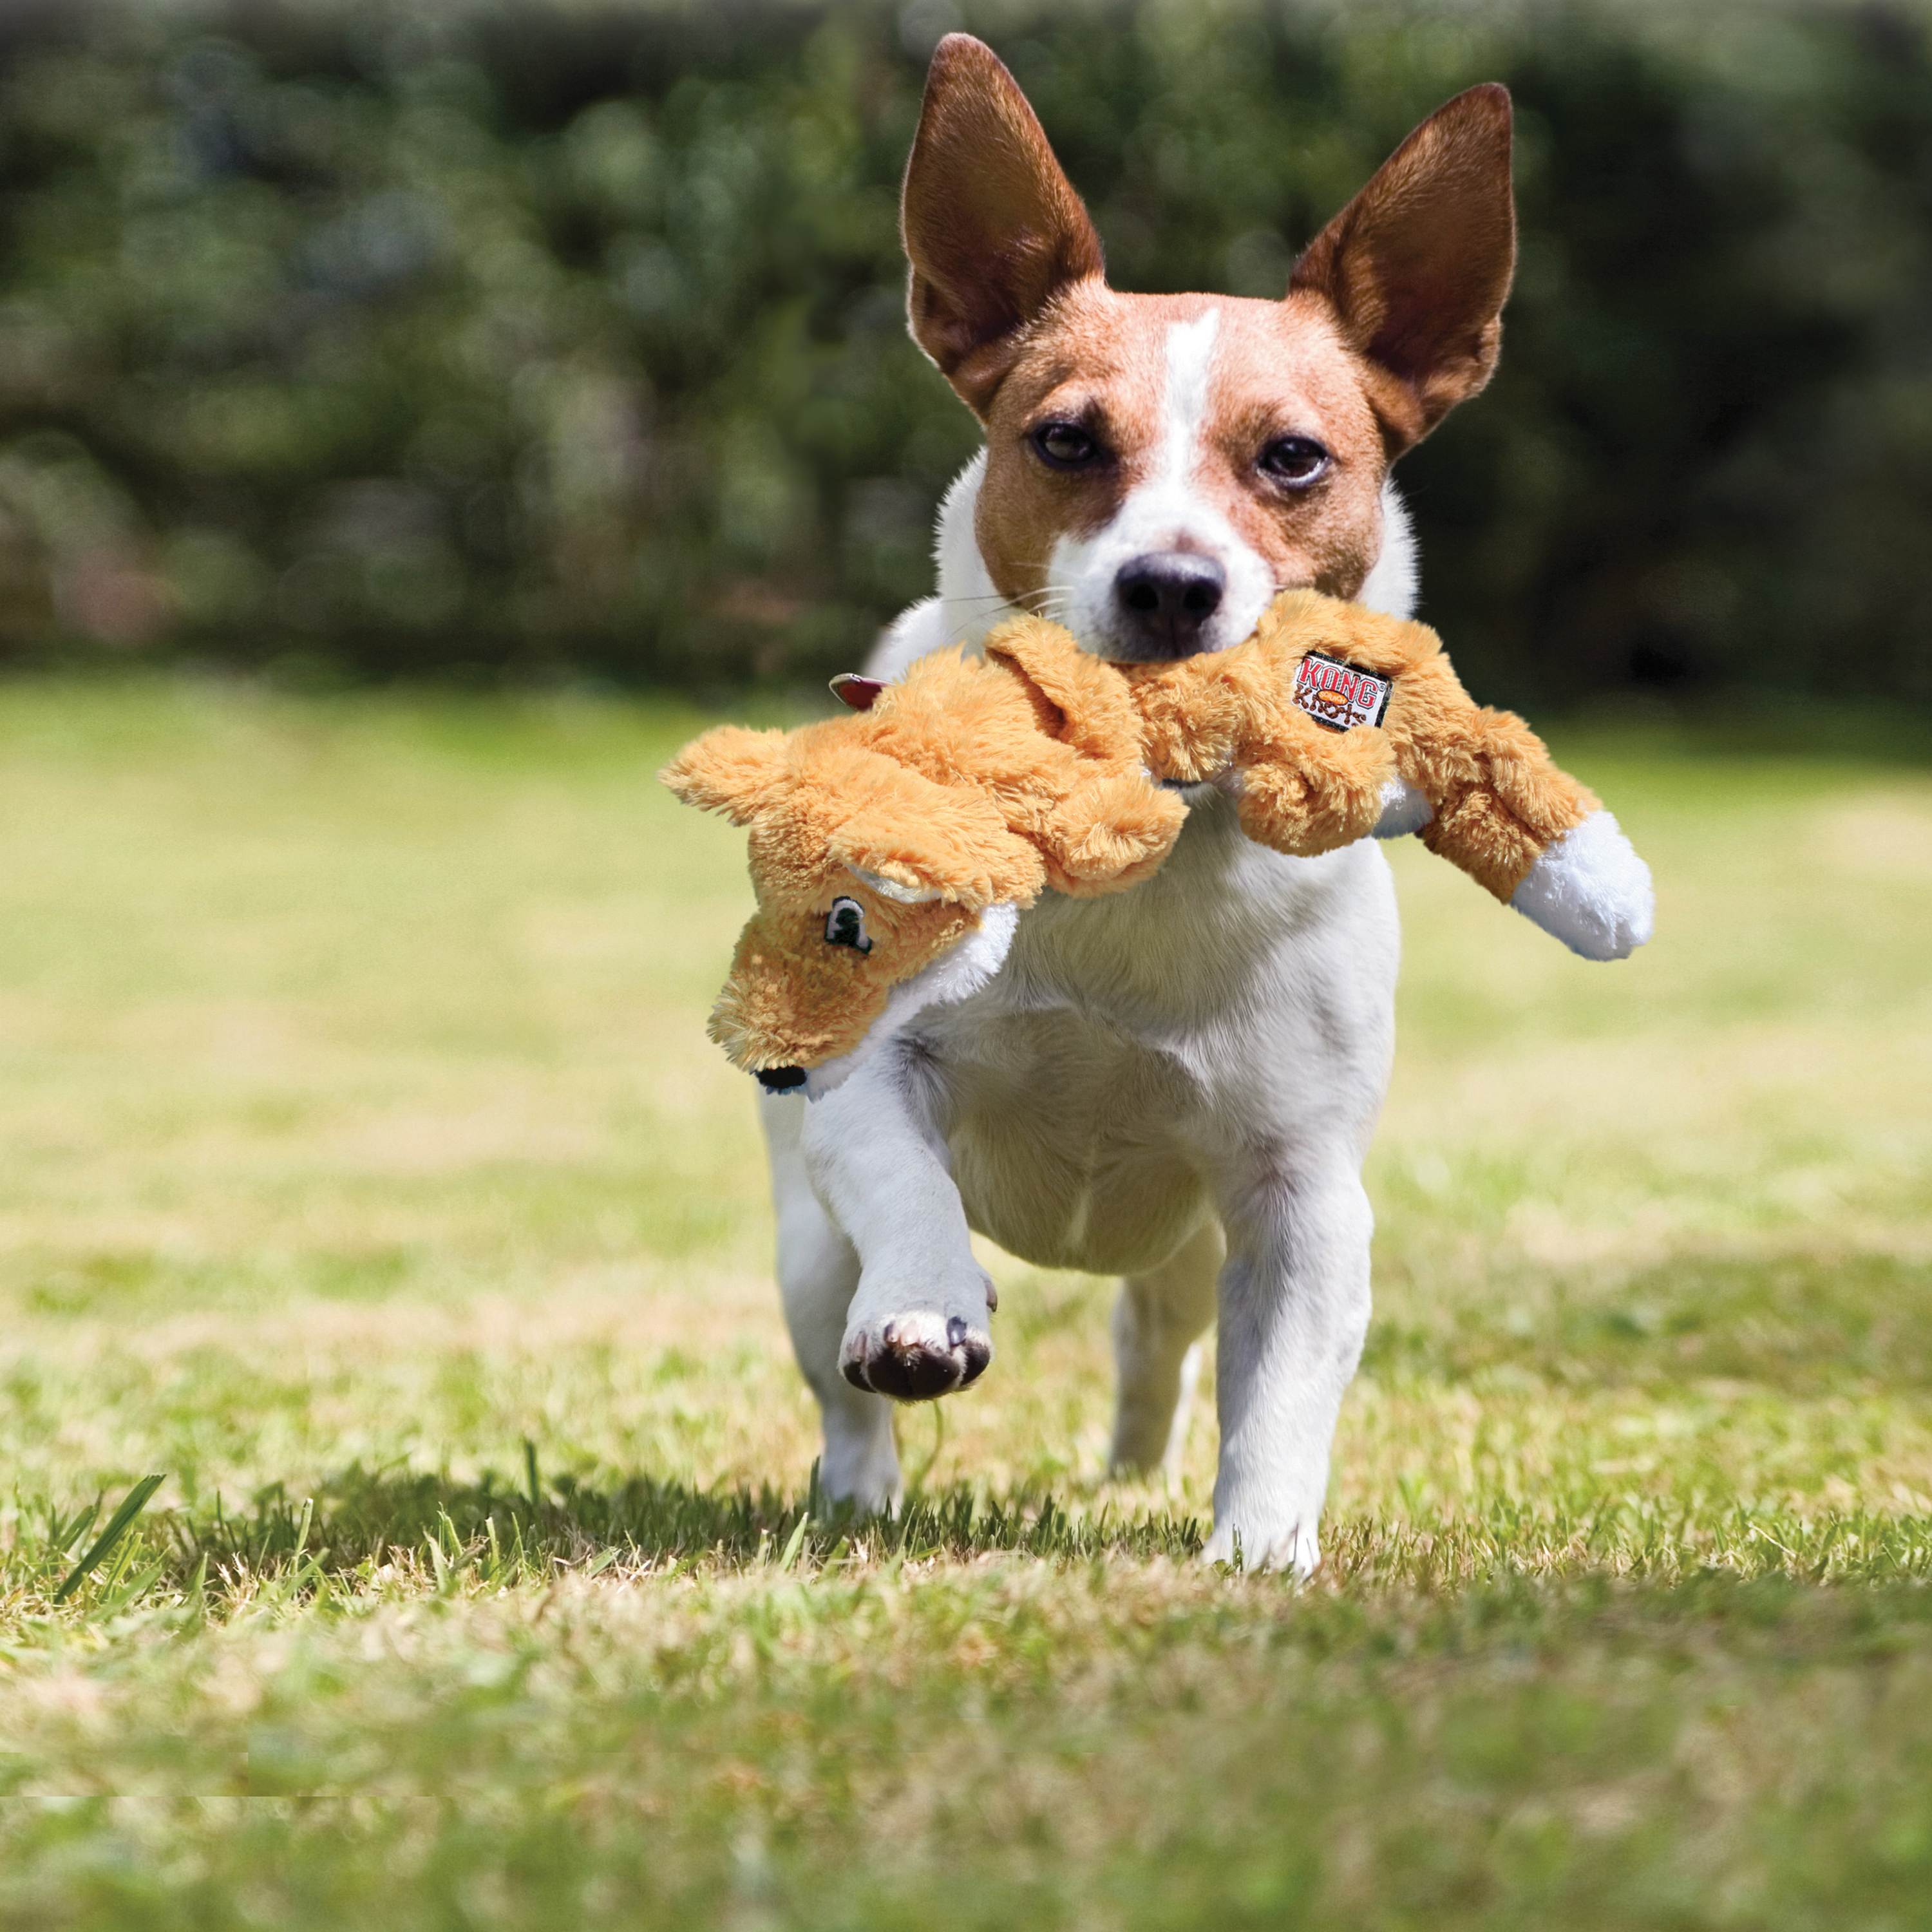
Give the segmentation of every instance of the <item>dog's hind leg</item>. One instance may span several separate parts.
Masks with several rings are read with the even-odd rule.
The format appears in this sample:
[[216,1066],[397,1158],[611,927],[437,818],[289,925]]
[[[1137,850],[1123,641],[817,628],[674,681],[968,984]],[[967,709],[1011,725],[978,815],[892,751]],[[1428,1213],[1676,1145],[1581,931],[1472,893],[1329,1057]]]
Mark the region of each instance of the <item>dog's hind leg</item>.
[[1111,1462],[1116,1472],[1178,1471],[1200,1357],[1199,1338],[1215,1316],[1217,1280],[1225,1254],[1225,1242],[1218,1221],[1205,1220],[1168,1259],[1157,1267],[1123,1280],[1112,1322],[1118,1383]]
[[820,1406],[824,1444],[820,1463],[820,1485],[830,1500],[851,1502],[866,1510],[887,1508],[898,1499],[902,1483],[887,1400],[853,1387],[839,1371],[839,1349],[860,1270],[856,1251],[826,1215],[812,1190],[800,1143],[806,1102],[800,1095],[781,1094],[764,1097],[760,1105],[770,1151],[777,1230],[778,1273],[785,1318],[800,1368]]
[[1360,1139],[1335,1134],[1272,1163],[1222,1200],[1230,1250],[1219,1294],[1216,1392],[1222,1440],[1214,1496],[1214,1532],[1204,1552],[1211,1561],[1232,1557],[1238,1546],[1248,1568],[1291,1568],[1305,1576],[1320,1563],[1318,1533],[1340,1401],[1358,1361],[1370,1316],[1370,1250],[1373,1218],[1360,1179]]

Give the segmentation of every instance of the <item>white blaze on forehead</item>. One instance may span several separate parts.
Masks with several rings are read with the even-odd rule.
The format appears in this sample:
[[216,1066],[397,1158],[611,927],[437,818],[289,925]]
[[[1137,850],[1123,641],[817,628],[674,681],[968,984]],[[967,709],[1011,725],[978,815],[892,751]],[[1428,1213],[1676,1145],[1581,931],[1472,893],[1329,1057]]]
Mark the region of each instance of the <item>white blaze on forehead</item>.
[[1157,416],[1160,434],[1148,474],[1125,496],[1110,523],[1091,537],[1060,536],[1049,558],[1047,606],[1085,646],[1104,654],[1114,639],[1116,578],[1124,565],[1148,554],[1180,548],[1192,549],[1220,563],[1226,577],[1221,609],[1203,629],[1206,648],[1219,650],[1238,643],[1251,632],[1275,593],[1272,572],[1267,562],[1239,536],[1221,505],[1208,494],[1198,476],[1204,444],[1212,426],[1213,382],[1220,311],[1210,306],[1194,317],[1166,327]]
[[1202,432],[1208,419],[1214,347],[1219,320],[1219,310],[1210,308],[1192,321],[1169,325],[1165,347],[1165,390],[1162,401],[1163,431],[1158,482],[1185,488],[1194,467]]

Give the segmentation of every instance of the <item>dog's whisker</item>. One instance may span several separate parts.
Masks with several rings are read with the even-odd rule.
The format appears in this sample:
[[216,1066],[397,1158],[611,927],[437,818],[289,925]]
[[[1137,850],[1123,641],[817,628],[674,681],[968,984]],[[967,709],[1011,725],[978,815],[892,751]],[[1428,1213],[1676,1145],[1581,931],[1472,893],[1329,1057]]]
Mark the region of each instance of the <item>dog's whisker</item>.
[[1049,586],[1026,593],[1013,601],[1035,616],[1051,616],[1064,610],[1071,602],[1070,592]]

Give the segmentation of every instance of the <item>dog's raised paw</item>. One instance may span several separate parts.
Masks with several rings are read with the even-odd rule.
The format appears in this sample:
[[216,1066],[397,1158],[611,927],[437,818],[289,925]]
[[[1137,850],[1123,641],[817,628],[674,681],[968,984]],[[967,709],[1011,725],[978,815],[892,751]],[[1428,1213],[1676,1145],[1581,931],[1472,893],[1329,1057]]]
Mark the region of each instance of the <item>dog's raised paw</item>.
[[990,1336],[960,1316],[947,1317],[936,1311],[921,1311],[862,1325],[848,1335],[842,1353],[841,1372],[854,1387],[906,1402],[933,1400],[969,1387],[983,1372],[992,1358]]

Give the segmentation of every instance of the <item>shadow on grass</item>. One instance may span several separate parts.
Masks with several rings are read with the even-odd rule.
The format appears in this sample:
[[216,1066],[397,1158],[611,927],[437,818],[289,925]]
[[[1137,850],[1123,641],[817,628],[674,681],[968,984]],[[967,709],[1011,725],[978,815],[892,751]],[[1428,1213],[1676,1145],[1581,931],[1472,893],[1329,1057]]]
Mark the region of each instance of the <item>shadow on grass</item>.
[[[1060,1562],[1198,1558],[1206,1534],[1197,1519],[1161,1514],[1072,1514],[1049,1492],[988,1497],[964,1486],[908,1501],[897,1516],[871,1515],[770,1489],[712,1492],[640,1478],[604,1489],[560,1478],[532,1496],[491,1478],[460,1484],[434,1475],[370,1472],[353,1466],[298,1502],[276,1487],[260,1494],[249,1513],[181,1513],[168,1521],[174,1544],[167,1568],[184,1582],[204,1564],[209,1578],[276,1576],[298,1588],[322,1580],[365,1582],[386,1563],[450,1582],[469,1578],[487,1586],[544,1580],[568,1570],[596,1575],[616,1564],[658,1572],[701,1567],[715,1574],[836,1564],[844,1558],[965,1560],[996,1553]],[[1714,1569],[1736,1577],[1778,1574],[1815,1582],[1932,1581],[1932,1522],[1855,1508],[1812,1516],[1737,1504],[1693,1516],[1666,1498],[1629,1496],[1580,1510],[1497,1502],[1483,1516],[1430,1524],[1382,1518],[1338,1518],[1328,1524],[1322,1582],[1328,1587],[1459,1591],[1488,1580],[1592,1575],[1672,1583]]]
[[964,1558],[991,1551],[1064,1560],[1104,1557],[1188,1558],[1200,1552],[1205,1534],[1194,1518],[1070,1515],[1049,1493],[988,1498],[964,1486],[908,1501],[896,1516],[866,1515],[826,1502],[814,1486],[802,1498],[771,1489],[709,1491],[640,1477],[607,1488],[580,1483],[568,1475],[512,1486],[490,1473],[470,1484],[429,1474],[367,1470],[358,1464],[325,1480],[311,1496],[292,1497],[280,1484],[260,1492],[245,1512],[223,1508],[177,1512],[164,1521],[172,1542],[167,1568],[178,1581],[305,1571],[309,1580],[365,1578],[388,1562],[449,1574],[473,1569],[489,1584],[533,1580],[572,1568],[598,1572],[616,1562],[660,1569],[704,1564],[724,1572],[773,1562],[828,1562],[862,1542],[870,1554]]
[[[821,1574],[845,1565],[1006,1555],[1060,1564],[1198,1559],[1205,1538],[1198,1520],[1166,1514],[1072,1514],[1047,1492],[988,1498],[963,1486],[909,1501],[897,1516],[868,1515],[770,1489],[707,1491],[641,1477],[602,1488],[563,1478],[518,1489],[488,1474],[470,1484],[357,1465],[298,1499],[273,1484],[240,1513],[218,1504],[134,1519],[148,1487],[139,1484],[101,1535],[86,1541],[103,1502],[71,1515],[21,1499],[14,1545],[0,1558],[1,1594],[20,1611],[100,1616],[148,1598],[292,1603],[398,1586],[410,1594],[546,1585],[563,1576]],[[1630,1495],[1580,1510],[1496,1501],[1485,1513],[1435,1522],[1372,1516],[1330,1520],[1316,1591],[1324,1596],[1394,1590],[1430,1594],[1584,1580],[1676,1586],[1701,1576],[1870,1585],[1932,1582],[1932,1519],[1856,1509],[1812,1516],[1737,1503],[1696,1512],[1664,1498]]]

